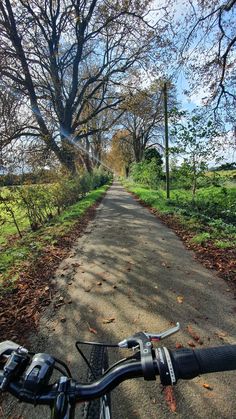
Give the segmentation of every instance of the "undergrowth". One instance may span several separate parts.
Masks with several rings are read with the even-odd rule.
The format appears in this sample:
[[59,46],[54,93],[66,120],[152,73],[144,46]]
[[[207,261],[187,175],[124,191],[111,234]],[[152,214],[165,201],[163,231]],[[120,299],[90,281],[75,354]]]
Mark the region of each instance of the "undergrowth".
[[193,236],[191,240],[193,244],[207,245],[210,241],[216,248],[225,249],[236,247],[236,189],[216,188],[212,187],[199,190],[195,199],[193,200],[190,192],[182,190],[171,191],[171,199],[166,199],[164,190],[157,190],[149,189],[131,182],[123,181],[124,186],[131,192],[138,196],[144,203],[163,214],[174,215],[182,225],[191,232]]
[[[6,245],[2,247],[0,255],[0,288],[7,278],[8,288],[14,287],[15,280],[16,281],[22,265],[26,260],[31,263],[38,258],[47,245],[53,246],[57,244],[58,240],[70,232],[73,227],[85,213],[87,209],[91,207],[95,202],[99,200],[108,188],[108,184],[88,193],[83,199],[69,207],[59,215],[35,232],[29,231],[21,238],[16,239],[16,237]],[[6,291],[5,284],[4,285],[4,291]]]

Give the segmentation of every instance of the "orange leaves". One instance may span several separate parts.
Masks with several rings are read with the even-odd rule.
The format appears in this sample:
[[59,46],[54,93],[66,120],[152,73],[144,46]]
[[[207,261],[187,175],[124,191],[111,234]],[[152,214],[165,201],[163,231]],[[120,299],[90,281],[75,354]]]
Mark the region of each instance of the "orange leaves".
[[196,341],[199,341],[200,339],[200,338],[195,332],[191,326],[192,325],[188,325],[187,328],[188,332],[192,338]]
[[[200,337],[193,329],[191,325],[188,325],[187,328],[187,330],[190,335],[194,340],[195,341],[199,344],[202,345],[203,343],[203,342]],[[194,345],[189,345],[192,346]]]
[[88,324],[88,329],[90,332],[91,333],[96,335],[98,333],[96,329],[92,328],[89,324],[90,323],[86,323]]
[[177,348],[175,349],[179,349],[183,348],[183,346],[180,342],[176,342],[175,347]]
[[[101,323],[105,325],[107,325],[111,323],[115,322],[115,317],[106,317],[108,318],[104,318],[100,320]],[[98,333],[98,332],[93,326],[92,328],[88,322],[87,323],[88,329],[90,333],[97,335]]]
[[174,388],[171,386],[165,386],[163,392],[164,390],[164,397],[168,407],[171,412],[176,412],[177,408],[176,399],[174,393]]

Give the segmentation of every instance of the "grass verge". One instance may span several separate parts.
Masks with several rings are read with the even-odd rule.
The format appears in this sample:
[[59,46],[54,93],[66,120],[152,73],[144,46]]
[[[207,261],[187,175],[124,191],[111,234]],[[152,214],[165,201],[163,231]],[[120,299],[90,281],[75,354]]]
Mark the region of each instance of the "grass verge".
[[[51,224],[46,226],[36,233],[31,233],[24,237],[24,260],[16,260],[14,264],[7,266],[2,279],[2,283],[0,295],[0,341],[6,339],[16,341],[21,344],[26,344],[28,335],[36,331],[39,321],[42,308],[50,304],[56,289],[56,285],[51,280],[56,269],[62,260],[69,252],[71,247],[76,239],[83,234],[84,230],[91,219],[93,219],[96,213],[96,209],[110,185],[106,185],[91,192],[83,199],[69,208]],[[20,240],[14,245],[18,250],[22,249],[23,242]]]
[[84,198],[64,211],[61,215],[56,217],[49,223],[37,231],[26,233],[22,239],[13,236],[11,240],[6,245],[2,247],[0,255],[0,293],[5,292],[10,288],[13,288],[22,270],[22,266],[25,266],[25,260],[27,260],[27,265],[29,265],[37,259],[48,246],[55,247],[63,237],[67,236],[80,219],[91,206],[103,196],[109,185],[107,185],[90,192],[85,198]]
[[[236,282],[236,228],[232,223],[227,223],[220,218],[214,218],[205,214],[201,211],[192,210],[189,204],[189,196],[185,200],[181,199],[181,206],[178,205],[179,200],[175,200],[175,193],[172,193],[172,200],[166,200],[164,191],[160,190],[152,190],[130,182],[124,181],[123,184],[129,192],[133,193],[135,197],[139,199],[142,204],[146,206],[156,215],[179,235],[186,244],[187,247],[192,249],[196,252],[196,256],[209,268],[217,270],[221,276],[235,284]],[[182,197],[187,193],[184,190]]]

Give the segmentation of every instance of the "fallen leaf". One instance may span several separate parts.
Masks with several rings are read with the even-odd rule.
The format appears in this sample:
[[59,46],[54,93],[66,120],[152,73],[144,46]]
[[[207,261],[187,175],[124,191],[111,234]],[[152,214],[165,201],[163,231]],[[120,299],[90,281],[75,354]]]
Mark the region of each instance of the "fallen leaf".
[[188,345],[191,347],[195,347],[196,346],[194,342],[192,341],[188,341]]
[[47,286],[43,289],[46,291],[50,290],[49,289],[49,286]]
[[224,340],[224,339],[227,335],[227,333],[225,332],[217,332],[214,334],[222,340]]
[[91,287],[87,287],[83,290],[86,292],[90,292],[92,288]]
[[193,329],[190,324],[189,326],[188,324],[187,328],[188,332],[193,339],[198,342],[200,340],[200,336],[198,335],[197,334]]
[[177,342],[176,342],[175,346],[177,350],[178,349],[183,348],[183,345],[181,343]]
[[58,308],[64,305],[64,303],[58,303],[53,305],[55,306],[53,307]]
[[169,408],[171,412],[176,412],[177,407],[176,402],[176,400],[174,394],[174,388],[171,386],[166,386],[164,389],[164,395],[167,405]]
[[61,302],[65,301],[64,300],[64,299],[61,295],[59,298],[60,303]]
[[90,326],[88,323],[88,328],[91,333],[96,334],[97,334],[97,330],[91,327]]
[[96,284],[97,286],[101,286],[102,284],[102,282],[97,282]]
[[64,317],[59,320],[63,323],[66,322],[66,318]]
[[205,383],[202,385],[202,386],[207,389],[207,390],[212,391],[213,389],[209,384]]
[[103,321],[103,324],[107,324],[111,323],[115,321],[115,318],[114,317],[110,317],[110,318],[103,319],[102,323]]
[[182,304],[184,300],[184,297],[182,296],[177,296],[177,302],[180,304]]

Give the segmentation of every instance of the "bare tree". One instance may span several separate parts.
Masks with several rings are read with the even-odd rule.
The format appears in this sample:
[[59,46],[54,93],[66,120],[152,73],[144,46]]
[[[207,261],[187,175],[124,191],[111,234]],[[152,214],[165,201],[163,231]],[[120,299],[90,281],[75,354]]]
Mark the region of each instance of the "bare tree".
[[181,54],[181,61],[187,67],[190,83],[190,87],[198,91],[202,88],[210,94],[206,96],[205,103],[211,106],[215,113],[219,115],[223,113],[227,112],[227,119],[235,120],[236,88],[235,90],[236,38],[235,20],[236,6],[236,0],[218,0],[208,1],[198,0],[195,2],[189,0],[189,4],[190,8],[185,17],[188,30],[178,34],[184,39],[182,43]]
[[[135,161],[140,162],[143,157],[145,149],[151,146],[155,145],[159,148],[163,148],[162,144],[161,135],[163,128],[164,121],[163,110],[163,81],[159,79],[150,84],[150,86],[146,88],[136,88],[135,94],[131,91],[126,93],[126,100],[123,105],[125,112],[122,118],[122,123],[125,129],[129,134],[132,144]],[[175,93],[173,84],[169,82],[170,88],[169,102],[171,107],[170,111],[172,111],[176,105]]]
[[[40,137],[63,165],[73,174],[76,169],[76,148],[67,140],[73,138],[81,145],[84,138],[85,146],[81,148],[80,156],[84,163],[88,165],[86,157],[86,137],[101,131],[99,127],[91,127],[90,121],[108,108],[113,109],[122,101],[118,87],[127,70],[147,57],[153,44],[155,32],[145,20],[150,0],[134,2],[130,0],[123,2],[92,0],[21,0],[17,1],[3,0],[0,4],[0,70],[1,84],[22,97],[21,109],[29,115],[31,135]],[[28,125],[19,132],[20,137],[30,130]],[[160,20],[159,26],[163,25],[164,20]],[[161,43],[161,34],[158,39]],[[84,126],[90,127],[87,131]]]

